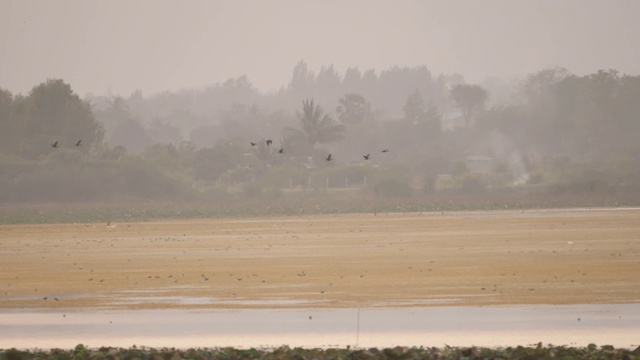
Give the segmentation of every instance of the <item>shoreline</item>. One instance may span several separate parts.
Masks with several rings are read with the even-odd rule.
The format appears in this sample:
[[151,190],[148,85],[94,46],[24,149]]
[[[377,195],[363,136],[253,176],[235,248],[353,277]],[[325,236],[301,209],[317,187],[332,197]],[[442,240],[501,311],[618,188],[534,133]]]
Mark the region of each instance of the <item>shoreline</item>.
[[276,348],[282,346],[309,348],[352,348],[357,349],[407,347],[468,348],[472,347],[501,348],[520,346],[534,346],[539,343],[559,346],[586,347],[592,344],[604,344],[626,349],[636,349],[639,344],[636,335],[640,330],[640,303],[623,305],[600,305],[441,307],[334,309],[250,309],[189,311],[185,310],[134,310],[98,311],[87,309],[63,313],[54,311],[40,312],[0,311],[0,329],[6,334],[0,341],[0,347],[39,348],[72,348],[79,343],[91,348],[108,347],[177,348]]

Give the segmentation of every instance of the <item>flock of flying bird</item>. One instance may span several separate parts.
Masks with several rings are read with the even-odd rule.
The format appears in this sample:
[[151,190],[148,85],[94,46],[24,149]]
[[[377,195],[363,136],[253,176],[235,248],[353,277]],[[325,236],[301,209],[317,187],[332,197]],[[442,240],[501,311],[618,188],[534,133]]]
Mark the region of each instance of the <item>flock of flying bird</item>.
[[[327,157],[324,159],[327,161],[331,161],[333,160],[332,155],[330,152]],[[51,146],[54,148],[58,148],[59,146],[59,141],[55,141]],[[78,140],[75,144],[76,148],[77,147],[81,146],[82,140]],[[364,160],[369,160],[370,158],[370,154],[365,154],[367,155],[363,155]],[[269,146],[274,142],[271,140],[266,140],[267,147],[268,146]],[[283,154],[284,152],[284,148],[280,148],[277,153]],[[257,145],[257,143],[255,142],[250,142],[250,143],[252,147]],[[388,148],[381,151],[383,153],[389,152]]]
[[[324,159],[327,161],[331,161],[333,160],[332,155],[330,152],[327,157]],[[370,152],[369,154],[363,155],[364,160],[369,160],[370,158]],[[269,146],[274,142],[272,140],[266,140],[266,145]],[[283,154],[284,152],[284,148],[280,148],[277,153]],[[259,143],[254,142],[250,142],[250,143],[252,147],[257,145]],[[388,148],[381,151],[383,153],[389,152]]]
[[[54,148],[58,148],[59,146],[59,141],[56,141],[50,145]],[[78,140],[75,144],[76,148],[77,147],[81,146],[82,140]]]

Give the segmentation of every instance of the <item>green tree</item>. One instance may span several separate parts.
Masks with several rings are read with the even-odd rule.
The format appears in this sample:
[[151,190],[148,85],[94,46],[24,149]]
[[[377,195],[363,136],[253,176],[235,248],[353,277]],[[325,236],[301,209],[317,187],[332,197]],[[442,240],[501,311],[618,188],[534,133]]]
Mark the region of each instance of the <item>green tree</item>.
[[427,106],[420,92],[417,88],[414,92],[409,95],[403,108],[404,112],[404,123],[408,128],[409,133],[407,135],[410,137],[417,137],[416,140],[420,142],[424,142],[424,140],[432,140],[438,136],[442,131],[441,121],[441,116],[431,102]]
[[404,114],[404,119],[407,123],[411,124],[416,125],[425,121],[426,115],[426,108],[424,100],[419,90],[415,89],[416,90],[409,95],[403,108]]
[[129,120],[132,116],[130,112],[129,107],[127,101],[123,98],[119,96],[116,96],[108,99],[108,106],[102,111],[97,112],[98,118],[108,127],[116,127],[121,124]]
[[531,145],[531,151],[542,153],[548,152],[557,155],[564,153],[567,145],[566,134],[570,132],[570,126],[558,115],[559,105],[557,96],[558,83],[571,76],[565,68],[549,68],[528,76],[521,89],[526,103],[522,107],[524,120],[522,124],[522,131],[525,135],[525,141]]
[[96,111],[96,117],[103,123],[106,130],[106,139],[109,144],[113,146],[124,146],[131,153],[139,153],[152,144],[153,140],[145,127],[139,119],[135,117],[130,113],[128,104],[126,100],[119,96],[109,99],[107,107],[103,110]]
[[620,127],[622,136],[619,140],[624,149],[622,156],[630,158],[635,158],[636,161],[640,160],[640,141],[637,140],[640,138],[640,100],[640,75],[636,76],[625,75],[620,80],[620,84],[619,101],[621,105],[619,115]]
[[152,120],[150,124],[149,123],[148,133],[150,137],[154,143],[167,144],[179,144],[182,140],[182,136],[179,128],[171,124],[164,118],[155,117]]
[[[625,124],[625,109],[628,105],[625,98],[621,79],[616,70],[601,70],[596,73],[582,77],[572,76],[566,77],[556,85],[554,94],[557,112],[554,117],[555,122],[553,130],[562,136],[561,140],[568,145],[567,154],[576,159],[590,161],[612,161],[625,151],[625,143],[631,139],[626,136],[630,129]],[[637,142],[637,134],[635,134],[636,140],[631,141]]]
[[9,91],[0,88],[0,152],[9,153],[16,148],[16,143],[19,138],[17,122],[12,118],[13,96]]
[[550,94],[554,86],[559,82],[570,75],[567,69],[560,67],[556,67],[554,68],[548,68],[528,76],[522,87],[522,91],[529,102],[534,102]]
[[462,111],[467,126],[469,128],[475,117],[484,107],[488,99],[489,95],[488,91],[477,85],[456,84],[451,88],[450,95],[457,107]]
[[318,143],[324,144],[338,141],[343,138],[345,130],[344,126],[340,124],[336,124],[329,114],[325,114],[321,106],[314,104],[313,99],[308,99],[303,101],[303,112],[297,114],[302,126],[301,130],[293,128],[288,128],[285,130],[294,136],[305,138],[312,149]]
[[13,100],[13,95],[7,90],[0,88],[0,122],[3,124],[9,121],[11,113],[11,107]]
[[[640,147],[637,140],[640,135],[640,121],[638,121],[640,88],[640,77],[620,76],[616,70],[603,70],[584,76],[570,75],[563,69],[546,69],[529,77],[523,88],[527,102],[519,109],[505,113],[501,121],[506,128],[511,129],[510,134],[519,133],[518,137],[511,136],[514,142],[541,156],[564,157],[578,162],[594,164],[598,162],[605,163],[620,161],[631,161],[638,158]],[[496,119],[499,114],[494,112],[490,117]]]
[[116,146],[124,146],[131,153],[140,153],[147,147],[152,145],[153,141],[140,121],[136,119],[130,118],[119,124],[109,136],[109,144]]
[[234,104],[227,109],[219,111],[218,116],[222,132],[226,138],[241,139],[248,141],[255,139],[261,135],[257,127],[258,122],[261,115],[260,110],[256,105],[250,106],[243,104]]
[[309,70],[307,64],[303,61],[299,61],[294,68],[290,84],[290,88],[294,91],[298,93],[304,93],[308,92],[313,85],[315,81],[315,76],[313,71]]
[[339,104],[336,110],[339,119],[342,124],[352,125],[361,124],[372,119],[371,107],[370,103],[368,103],[362,95],[355,93],[348,93],[339,99]]
[[342,83],[346,91],[355,91],[357,88],[362,78],[362,75],[359,69],[357,68],[348,68],[345,73]]
[[246,148],[241,142],[235,141],[220,141],[212,148],[204,148],[195,152],[193,162],[194,179],[203,181],[212,182],[216,182],[223,173],[238,166],[246,166],[248,162],[246,154]]
[[49,80],[33,88],[28,96],[24,98],[24,106],[22,114],[22,132],[24,138],[21,150],[24,156],[33,158],[53,150],[50,144],[57,141],[59,146],[72,147],[81,139],[83,145],[77,149],[87,151],[92,145],[101,143],[104,136],[104,131],[100,123],[96,120],[88,102],[82,100],[74,93],[69,85],[59,80]]
[[293,155],[293,156],[300,155],[307,156],[313,153],[313,149],[309,143],[299,130],[291,128],[286,128],[282,131],[284,133],[280,142],[284,157],[288,158]]

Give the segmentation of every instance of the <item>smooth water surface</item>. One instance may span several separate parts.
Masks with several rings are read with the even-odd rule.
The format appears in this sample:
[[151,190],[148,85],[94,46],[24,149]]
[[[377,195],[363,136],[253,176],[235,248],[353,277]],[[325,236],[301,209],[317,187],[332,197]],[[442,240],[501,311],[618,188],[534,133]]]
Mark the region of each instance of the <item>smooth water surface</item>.
[[294,347],[353,347],[434,346],[499,346],[543,344],[585,346],[590,343],[635,349],[640,343],[640,304],[618,305],[548,305],[526,306],[438,307],[319,309],[285,309],[273,310],[257,309],[196,311],[192,310],[82,311],[36,311],[32,310],[0,311],[0,348],[71,348],[80,343],[93,348],[102,346],[129,347],[133,345],[155,347],[220,347],[231,346],[240,348],[289,346]]

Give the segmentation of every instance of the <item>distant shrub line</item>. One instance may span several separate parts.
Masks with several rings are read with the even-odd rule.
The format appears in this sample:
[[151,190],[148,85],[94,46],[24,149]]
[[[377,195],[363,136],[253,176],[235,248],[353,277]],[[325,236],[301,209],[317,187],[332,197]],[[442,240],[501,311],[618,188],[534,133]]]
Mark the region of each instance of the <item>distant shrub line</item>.
[[484,210],[521,210],[551,208],[590,207],[627,207],[640,206],[640,194],[609,194],[605,196],[598,194],[527,194],[517,193],[509,194],[457,195],[435,194],[406,199],[382,198],[357,194],[324,192],[305,196],[283,196],[278,199],[248,199],[244,198],[212,200],[196,200],[184,202],[158,201],[136,202],[63,203],[0,204],[0,224],[73,223],[94,223],[147,221],[161,219],[191,219],[214,218],[315,215],[326,214],[367,213],[376,214],[391,213],[463,211]]

